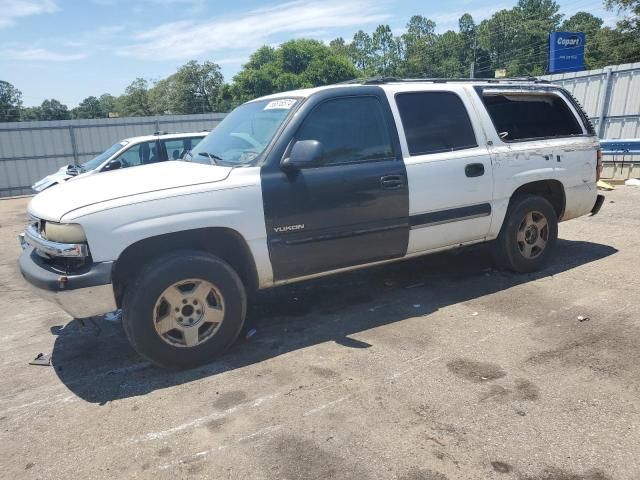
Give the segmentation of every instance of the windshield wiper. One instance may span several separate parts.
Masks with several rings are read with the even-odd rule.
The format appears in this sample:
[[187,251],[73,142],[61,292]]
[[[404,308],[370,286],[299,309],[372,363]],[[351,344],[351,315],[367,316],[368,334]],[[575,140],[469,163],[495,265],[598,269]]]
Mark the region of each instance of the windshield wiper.
[[208,152],[199,152],[198,155],[200,156],[204,156],[208,157],[212,164],[217,165],[218,165],[218,162],[224,162],[224,160],[220,157],[214,154],[212,154]]

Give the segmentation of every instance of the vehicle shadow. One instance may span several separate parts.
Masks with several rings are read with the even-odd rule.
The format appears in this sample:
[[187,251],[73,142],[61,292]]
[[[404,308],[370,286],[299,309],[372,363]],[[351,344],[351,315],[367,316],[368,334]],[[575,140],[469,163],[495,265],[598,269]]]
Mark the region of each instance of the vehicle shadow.
[[[348,337],[353,334],[413,317],[417,314],[426,315],[441,308],[494,293],[534,280],[555,275],[614,254],[618,251],[611,246],[581,241],[558,240],[556,254],[546,268],[533,274],[515,274],[493,270],[487,246],[483,245],[427,256],[407,261],[359,270],[274,289],[260,293],[249,308],[245,332],[234,346],[216,361],[202,367],[186,371],[169,371],[157,368],[139,357],[129,345],[120,324],[99,319],[73,320],[66,325],[51,328],[57,336],[52,354],[52,363],[61,381],[75,394],[86,401],[103,404],[110,401],[140,395],[240,368],[295,350],[329,341],[333,341],[348,348],[369,348],[369,344]],[[244,339],[245,333],[253,328],[257,331],[250,341]]]

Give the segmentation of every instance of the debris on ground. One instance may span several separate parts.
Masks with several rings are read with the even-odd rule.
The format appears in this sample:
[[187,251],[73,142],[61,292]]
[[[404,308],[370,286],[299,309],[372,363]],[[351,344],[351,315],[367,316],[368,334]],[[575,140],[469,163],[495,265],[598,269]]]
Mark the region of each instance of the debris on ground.
[[640,186],[640,179],[638,178],[632,178],[634,179],[629,179],[625,181],[625,185],[630,186]]
[[413,304],[413,308],[421,308],[422,305],[420,304]]
[[116,322],[120,322],[122,318],[122,311],[123,310],[119,309],[113,312],[110,312],[104,315],[104,319],[105,321]]
[[589,321],[591,319],[587,316],[579,315],[577,318],[578,321],[581,322]]
[[51,364],[51,354],[47,354],[39,353],[33,360],[28,363],[31,365],[46,366],[50,366]]
[[477,311],[475,312],[474,312],[470,315],[473,316],[478,316],[479,313]]
[[424,286],[424,282],[420,282],[418,283],[412,284],[405,287],[405,289],[411,289],[416,288],[422,286]]
[[615,189],[615,187],[611,184],[603,180],[598,180],[597,183],[597,187],[599,190],[610,191]]
[[256,335],[257,331],[255,328],[251,328],[245,335],[245,340],[248,341],[249,341]]

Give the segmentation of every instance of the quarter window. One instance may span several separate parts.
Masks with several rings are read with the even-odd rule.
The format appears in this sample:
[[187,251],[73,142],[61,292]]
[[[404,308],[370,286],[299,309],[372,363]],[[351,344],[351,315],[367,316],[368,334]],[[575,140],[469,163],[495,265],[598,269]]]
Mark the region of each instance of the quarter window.
[[419,155],[458,150],[475,147],[477,143],[469,117],[464,105],[456,94],[449,92],[414,92],[397,94],[396,100],[405,133],[410,155]]
[[372,96],[348,97],[329,100],[321,104],[305,119],[296,136],[296,140],[318,140],[323,147],[322,164],[338,164],[372,160],[387,159],[393,157],[393,153],[389,133],[382,106],[377,98]]
[[582,128],[564,100],[559,95],[543,92],[494,92],[488,89],[483,92],[482,99],[499,135],[505,142],[541,138],[560,137],[583,134]]

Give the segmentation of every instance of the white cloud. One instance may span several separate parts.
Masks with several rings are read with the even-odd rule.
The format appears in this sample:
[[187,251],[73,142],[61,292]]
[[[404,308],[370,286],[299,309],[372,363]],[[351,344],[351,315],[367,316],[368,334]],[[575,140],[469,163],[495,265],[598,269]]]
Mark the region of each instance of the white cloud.
[[71,53],[57,52],[42,48],[17,48],[13,47],[11,48],[0,49],[0,58],[26,62],[30,61],[45,62],[60,62],[81,60],[87,57],[87,54],[83,53]]
[[183,21],[168,23],[141,33],[136,36],[137,43],[128,45],[118,50],[119,54],[147,60],[182,60],[196,57],[211,52],[224,52],[235,49],[248,49],[271,43],[274,36],[284,34],[297,37],[328,29],[350,27],[355,28],[370,23],[386,20],[390,16],[382,13],[372,0],[328,0],[321,2],[310,0],[300,0],[250,11],[240,16],[220,18],[201,21]]
[[20,18],[47,13],[53,13],[59,9],[53,0],[0,0],[0,29],[15,24],[16,20]]

